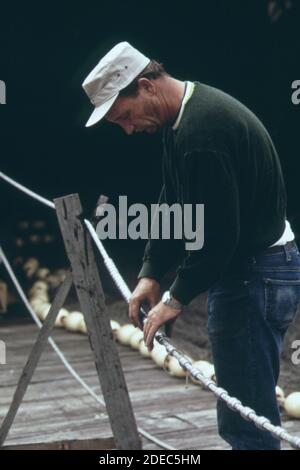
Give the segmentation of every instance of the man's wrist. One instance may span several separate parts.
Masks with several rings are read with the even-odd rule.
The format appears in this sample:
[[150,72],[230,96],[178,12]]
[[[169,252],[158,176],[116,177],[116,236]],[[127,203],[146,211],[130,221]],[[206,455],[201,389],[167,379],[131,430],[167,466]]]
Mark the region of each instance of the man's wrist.
[[162,297],[162,301],[165,305],[170,306],[170,307],[175,309],[176,310],[182,310],[184,306],[179,301],[174,298],[170,292],[171,291],[165,291]]

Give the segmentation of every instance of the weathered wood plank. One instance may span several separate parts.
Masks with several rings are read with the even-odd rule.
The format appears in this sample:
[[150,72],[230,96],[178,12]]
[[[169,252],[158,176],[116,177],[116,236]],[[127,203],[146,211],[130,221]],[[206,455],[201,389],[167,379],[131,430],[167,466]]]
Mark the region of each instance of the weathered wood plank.
[[5,282],[0,279],[0,313],[6,313],[7,309],[8,299],[8,291],[6,282]]
[[110,450],[115,448],[114,438],[103,438],[101,439],[96,439],[74,440],[68,440],[49,443],[41,443],[22,445],[18,445],[4,446],[2,450]]
[[0,446],[2,446],[4,442],[19,408],[35,370],[46,343],[54,326],[55,320],[59,311],[62,307],[69,292],[72,284],[72,276],[70,272],[63,282],[50,308],[50,310],[37,338],[36,342],[29,356],[20,378],[9,409],[0,429]]
[[[162,440],[181,449],[223,449],[228,447],[217,435],[216,402],[212,394],[195,385],[190,385],[186,390],[183,380],[172,378],[165,372],[157,368],[150,359],[144,359],[135,351],[122,345],[116,344],[122,361],[126,364],[125,376],[137,419],[138,425]],[[46,348],[7,439],[7,445],[18,445],[31,442],[45,442],[47,449],[53,441],[71,439],[91,439],[111,436],[111,430],[105,410],[76,383],[62,367],[50,349]],[[76,334],[71,334],[65,330],[55,330],[55,339],[59,341],[63,349],[68,351],[67,356],[76,369],[85,379],[96,393],[102,396],[86,338]],[[15,337],[22,338],[30,345],[29,339],[37,334],[34,324],[20,325],[10,328],[4,339],[12,343]],[[13,385],[0,388],[0,416],[3,416],[9,404],[18,377],[15,375]],[[287,420],[284,415],[284,427],[294,435],[300,435],[300,422],[296,420]],[[17,362],[13,353],[15,373],[20,374],[24,360],[21,349],[15,348],[18,358]],[[11,373],[10,364],[0,368],[0,379],[8,379]],[[142,438],[143,449],[161,449],[152,442]],[[190,431],[195,437],[195,441],[191,440],[188,431],[185,435],[182,430]],[[291,449],[288,445],[283,443],[283,449]],[[169,432],[173,433],[169,441]],[[30,429],[28,425],[29,419],[31,424]]]
[[106,311],[104,296],[90,236],[82,224],[82,209],[78,195],[72,195],[55,200],[57,215],[65,246],[72,267],[74,283],[82,310],[84,314],[91,346],[94,356],[96,368],[103,392],[117,449],[140,449],[141,445],[131,404],[117,349],[113,339],[110,323]]

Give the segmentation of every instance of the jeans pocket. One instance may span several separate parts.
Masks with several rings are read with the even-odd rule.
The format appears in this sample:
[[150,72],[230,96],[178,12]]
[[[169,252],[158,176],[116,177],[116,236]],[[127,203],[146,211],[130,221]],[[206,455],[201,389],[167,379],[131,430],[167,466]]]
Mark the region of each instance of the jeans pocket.
[[236,280],[236,281],[230,283],[217,286],[209,291],[208,300],[208,315],[207,328],[210,336],[222,336],[225,338],[236,338],[243,334],[248,325],[248,317],[247,308],[249,301],[248,289],[245,281]]
[[294,319],[295,317],[300,300],[300,279],[282,279],[264,278],[265,298],[265,310],[266,320],[274,327],[280,330],[285,330]]

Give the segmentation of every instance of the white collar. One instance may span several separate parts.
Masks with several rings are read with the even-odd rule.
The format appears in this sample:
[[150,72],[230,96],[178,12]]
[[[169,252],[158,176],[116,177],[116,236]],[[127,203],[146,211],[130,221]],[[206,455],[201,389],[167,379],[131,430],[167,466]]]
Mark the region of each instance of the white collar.
[[183,98],[178,116],[173,126],[172,127],[173,130],[176,130],[178,127],[180,123],[184,110],[184,109],[194,90],[194,86],[195,86],[193,82],[187,81],[186,84],[186,88],[185,93]]

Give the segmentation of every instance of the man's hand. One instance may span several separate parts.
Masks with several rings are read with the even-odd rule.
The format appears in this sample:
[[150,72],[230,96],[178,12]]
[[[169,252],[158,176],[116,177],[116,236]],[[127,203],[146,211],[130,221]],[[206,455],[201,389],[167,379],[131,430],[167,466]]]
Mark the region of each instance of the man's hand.
[[129,304],[129,317],[133,324],[143,330],[143,326],[140,324],[139,317],[139,310],[143,302],[147,303],[151,309],[159,302],[160,296],[160,287],[159,283],[155,280],[147,277],[142,277],[139,281],[130,299]]
[[144,339],[145,343],[149,350],[153,350],[153,344],[154,336],[158,329],[165,323],[169,320],[175,318],[181,314],[183,310],[176,309],[164,304],[161,300],[155,307],[151,309],[144,324]]

